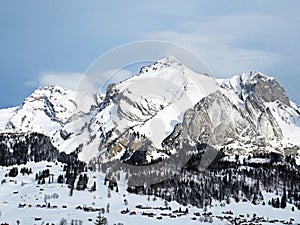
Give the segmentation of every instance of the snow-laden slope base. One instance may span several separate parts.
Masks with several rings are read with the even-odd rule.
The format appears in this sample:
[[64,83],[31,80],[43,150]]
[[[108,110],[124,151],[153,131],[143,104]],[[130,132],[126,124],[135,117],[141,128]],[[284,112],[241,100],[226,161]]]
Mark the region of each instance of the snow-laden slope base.
[[[86,212],[80,209],[75,208],[79,206],[83,207],[106,208],[109,202],[110,207],[109,212],[103,215],[108,218],[108,224],[113,224],[122,223],[126,225],[139,224],[172,224],[176,225],[189,224],[209,224],[209,220],[213,224],[230,224],[224,217],[240,218],[248,221],[252,220],[254,213],[257,218],[261,217],[260,224],[281,224],[284,222],[289,222],[292,217],[294,220],[294,224],[300,223],[300,215],[299,210],[291,211],[291,204],[284,209],[275,209],[268,205],[253,205],[248,202],[235,203],[232,198],[230,204],[224,203],[223,208],[218,202],[213,202],[213,207],[207,207],[207,213],[212,212],[211,216],[206,217],[207,222],[199,222],[205,220],[203,209],[199,209],[191,206],[184,207],[175,202],[170,202],[167,207],[171,207],[171,210],[167,210],[153,209],[156,207],[166,207],[165,202],[158,198],[130,194],[124,190],[124,187],[120,186],[119,193],[111,191],[111,196],[108,198],[108,187],[104,185],[104,178],[99,172],[87,172],[89,179],[88,187],[91,187],[96,180],[98,189],[94,192],[74,190],[73,196],[70,198],[70,190],[66,185],[58,184],[56,182],[58,175],[63,173],[63,168],[61,164],[57,164],[45,162],[29,163],[25,166],[32,169],[34,174],[21,176],[20,172],[16,178],[4,177],[11,167],[8,168],[4,167],[0,168],[0,178],[7,181],[1,185],[0,200],[0,223],[16,224],[17,219],[22,224],[58,224],[64,217],[70,225],[72,220],[82,221],[83,224],[94,224],[98,212]],[[38,185],[35,179],[35,174],[47,167],[54,176],[54,183],[49,185],[46,178],[46,184]],[[180,206],[183,212],[188,208],[188,214],[180,216],[172,211],[178,210]],[[121,210],[127,209],[131,212],[135,211],[137,215],[121,214]],[[264,198],[266,202],[275,195],[263,192]],[[140,209],[136,208],[137,205],[150,206],[152,209]],[[177,215],[175,219],[168,216],[161,216],[161,213]],[[144,216],[142,212],[157,214],[152,217]],[[50,208],[39,208],[38,206],[48,205],[50,202]],[[275,223],[267,222],[268,221],[275,220],[282,221]],[[45,199],[45,196],[52,196],[51,199]],[[194,215],[194,213],[200,213],[202,216]],[[125,198],[129,204],[124,204]],[[59,197],[53,198],[55,193]],[[250,222],[246,222],[243,224],[250,224]],[[25,167],[22,164],[19,168]],[[34,221],[39,218],[42,220]],[[25,207],[19,207],[20,204]],[[160,215],[163,219],[159,219]]]

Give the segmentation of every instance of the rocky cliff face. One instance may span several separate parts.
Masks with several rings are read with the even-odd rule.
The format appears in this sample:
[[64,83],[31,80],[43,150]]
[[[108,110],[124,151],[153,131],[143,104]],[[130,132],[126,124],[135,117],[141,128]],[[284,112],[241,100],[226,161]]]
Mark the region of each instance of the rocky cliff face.
[[251,78],[250,82],[246,82],[244,87],[243,88],[245,91],[254,95],[259,99],[260,99],[264,102],[270,102],[279,101],[288,106],[290,106],[290,102],[288,97],[284,89],[274,78],[270,78],[263,75],[259,73],[254,73]]
[[170,148],[176,148],[176,144],[186,140],[202,144],[207,143],[218,148],[225,148],[228,153],[236,152],[244,154],[248,154],[260,148],[270,145],[270,141],[280,142],[283,137],[282,132],[278,124],[272,115],[269,108],[263,107],[260,100],[255,97],[247,96],[247,104],[245,104],[245,108],[239,108],[232,103],[226,96],[219,91],[210,95],[202,100],[192,109],[186,112],[182,123],[176,126],[173,133],[163,142]]
[[220,85],[221,87],[230,91],[238,95],[238,96],[242,101],[246,101],[247,97],[252,94],[264,102],[270,102],[279,101],[288,106],[290,106],[290,101],[288,96],[283,87],[279,84],[277,80],[271,77],[266,76],[259,72],[251,71],[251,72],[240,75],[235,76],[230,79],[221,80]]

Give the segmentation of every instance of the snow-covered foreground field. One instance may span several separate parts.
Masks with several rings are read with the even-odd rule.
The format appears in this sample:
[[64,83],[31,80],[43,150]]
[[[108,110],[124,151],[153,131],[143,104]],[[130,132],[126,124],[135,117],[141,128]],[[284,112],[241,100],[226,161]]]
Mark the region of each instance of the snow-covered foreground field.
[[[275,195],[263,193],[266,205],[253,205],[247,202],[235,203],[233,198],[230,203],[220,207],[220,203],[214,202],[212,207],[208,207],[206,212],[207,216],[203,215],[205,210],[190,206],[184,207],[175,202],[166,203],[164,200],[150,196],[145,196],[130,194],[124,190],[124,186],[119,186],[119,192],[110,191],[110,197],[108,194],[108,187],[104,185],[104,176],[97,172],[87,172],[89,179],[88,188],[93,186],[94,181],[96,181],[96,192],[90,192],[89,190],[81,191],[74,190],[73,195],[70,197],[70,190],[66,184],[58,184],[57,179],[60,174],[64,174],[63,165],[59,163],[58,164],[46,162],[32,163],[27,163],[26,168],[32,168],[32,174],[23,176],[20,172],[20,169],[26,165],[19,166],[19,173],[17,177],[5,177],[9,172],[12,167],[0,167],[0,178],[2,181],[0,187],[0,223],[16,224],[18,219],[21,224],[59,224],[63,217],[66,219],[68,224],[72,224],[72,220],[78,224],[94,224],[94,223],[99,212],[88,212],[89,209],[96,209],[103,208],[106,210],[109,203],[109,212],[105,212],[104,216],[108,218],[108,225],[123,223],[124,225],[141,224],[170,224],[174,225],[191,224],[232,224],[226,218],[236,218],[237,221],[246,220],[245,224],[250,224],[252,219],[253,224],[282,224],[290,221],[294,224],[300,224],[300,215],[299,210],[291,211],[291,204],[284,209],[276,209],[266,203]],[[38,184],[35,180],[35,174],[48,168],[54,176],[54,182],[49,184],[47,178],[45,184]],[[137,205],[147,206],[147,209],[136,208]],[[129,213],[123,214],[120,212],[128,209]],[[182,213],[175,212],[181,208]],[[153,213],[151,217],[146,214]],[[188,214],[184,213],[187,208]]]

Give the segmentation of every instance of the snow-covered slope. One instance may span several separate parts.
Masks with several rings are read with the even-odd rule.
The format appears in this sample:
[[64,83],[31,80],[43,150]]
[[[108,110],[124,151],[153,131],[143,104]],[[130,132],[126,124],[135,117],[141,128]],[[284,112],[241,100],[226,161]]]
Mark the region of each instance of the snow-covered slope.
[[290,107],[281,103],[281,102],[276,101],[269,103],[265,103],[266,107],[268,107],[272,113],[272,114],[278,123],[283,133],[283,139],[285,143],[296,144],[300,146],[300,108],[295,103],[291,102],[291,106]]
[[2,131],[6,130],[10,117],[11,118],[15,115],[18,110],[19,107],[11,107],[13,108],[1,109],[0,110],[0,129],[1,127],[0,131]]

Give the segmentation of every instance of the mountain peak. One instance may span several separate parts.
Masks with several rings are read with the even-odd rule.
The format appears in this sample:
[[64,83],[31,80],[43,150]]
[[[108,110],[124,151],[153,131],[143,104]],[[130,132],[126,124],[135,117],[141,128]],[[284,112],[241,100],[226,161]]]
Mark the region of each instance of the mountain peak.
[[242,79],[243,83],[250,82],[264,81],[270,81],[275,80],[275,78],[268,76],[260,72],[256,71],[250,71],[247,73],[243,73],[241,76],[241,81]]
[[173,67],[177,69],[183,70],[183,65],[176,57],[172,56],[166,56],[158,60],[152,64],[147,66],[142,67],[139,74],[138,75],[145,73],[147,73],[152,70],[155,71],[159,71],[163,69]]
[[288,106],[290,106],[290,102],[286,92],[283,87],[279,84],[275,78],[267,76],[262,73],[255,71],[249,71],[251,72],[240,74],[242,75],[236,75],[229,79],[220,79],[219,81],[221,88],[223,88],[238,95],[241,100],[245,101],[249,95],[254,95],[265,102],[270,102],[279,101]]
[[183,65],[182,64],[175,56],[166,56],[162,58],[157,61],[161,63],[171,64],[171,65],[175,64],[179,64]]
[[48,98],[55,95],[66,95],[66,94],[71,91],[69,90],[57,85],[49,85],[41,87],[40,87],[33,92],[29,97],[25,99],[25,101],[32,100],[32,99],[45,97]]

